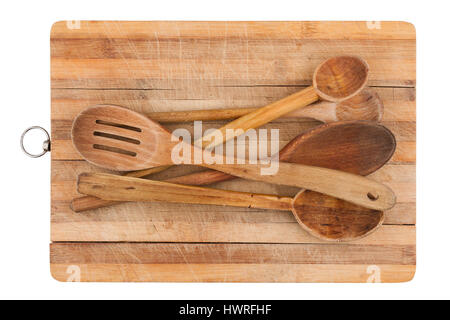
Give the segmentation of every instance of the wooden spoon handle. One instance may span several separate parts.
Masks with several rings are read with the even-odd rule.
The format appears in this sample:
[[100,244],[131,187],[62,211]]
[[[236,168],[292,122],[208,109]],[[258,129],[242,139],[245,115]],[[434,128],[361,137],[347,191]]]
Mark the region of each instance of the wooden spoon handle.
[[259,109],[258,107],[254,107],[250,108],[244,108],[222,109],[197,110],[185,111],[161,112],[152,112],[144,114],[151,119],[160,123],[175,123],[182,122],[201,121],[224,120],[236,119],[247,114],[255,111]]
[[[235,119],[256,111],[261,108],[257,107],[249,107],[245,108],[217,109],[183,111],[161,112],[152,112],[144,114],[151,119],[160,123],[176,123],[198,121],[206,121],[229,120]],[[321,101],[288,113],[281,118],[309,118],[324,122],[338,121],[336,114],[336,102]],[[308,121],[308,119],[304,119],[304,121]]]
[[293,198],[231,191],[174,184],[166,182],[156,181],[108,174],[96,173],[81,173],[78,178],[78,191],[83,194],[87,194],[93,196],[109,201],[160,201],[178,203],[222,205],[251,208],[273,209],[282,210],[291,210]]
[[266,175],[262,174],[267,169],[267,165],[257,164],[201,164],[201,166],[221,171],[236,176],[247,179],[266,182],[274,184],[294,186],[318,192],[356,204],[366,208],[383,211],[392,208],[396,202],[395,195],[391,189],[382,184],[364,177],[340,171],[329,169],[302,165],[298,164],[278,162],[278,169],[275,173]]
[[236,178],[236,177],[220,171],[210,170],[206,170],[204,171],[198,172],[176,177],[164,180],[166,182],[188,185],[198,186],[209,185],[215,183],[231,180]]
[[80,196],[82,197],[73,198],[70,204],[70,208],[75,212],[81,212],[89,210],[92,210],[104,207],[107,207],[112,205],[121,203],[122,202],[112,201],[106,200],[92,196]]
[[[215,135],[216,134],[212,133],[203,137],[202,146],[212,148],[213,146],[217,146],[251,129],[257,128],[299,108],[304,107],[317,101],[319,97],[313,87],[308,87],[302,90],[280,100],[266,106],[258,109],[235,120],[218,129],[222,134],[223,139],[218,139],[211,142]],[[226,134],[228,130],[234,130],[235,134],[234,135]]]
[[[189,185],[206,185],[218,182],[225,181],[236,178],[234,176],[218,171],[208,170],[204,171],[177,177],[164,180],[167,182]],[[111,201],[102,199],[92,196],[81,196],[83,197],[74,198],[71,203],[70,208],[75,212],[80,212],[109,206],[121,203],[117,201]]]

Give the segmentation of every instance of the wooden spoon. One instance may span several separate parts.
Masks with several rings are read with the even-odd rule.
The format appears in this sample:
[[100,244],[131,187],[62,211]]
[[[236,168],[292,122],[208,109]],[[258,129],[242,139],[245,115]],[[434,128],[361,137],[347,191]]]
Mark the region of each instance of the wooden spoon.
[[[339,102],[320,101],[289,113],[284,116],[286,118],[309,118],[324,122],[346,121],[355,120],[380,121],[382,117],[384,106],[378,94],[369,88],[364,88],[360,93],[349,99]],[[216,109],[204,110],[179,111],[165,112],[152,112],[144,114],[155,121],[162,123],[172,123],[197,121],[228,120],[237,118],[258,110],[259,108],[254,107],[252,108]]]
[[[319,100],[320,98],[327,101],[340,102],[351,98],[360,93],[367,83],[368,79],[369,68],[367,64],[363,59],[353,56],[337,56],[326,60],[316,68],[313,77],[313,85],[271,104],[254,111],[237,119],[218,129],[224,138],[223,141],[217,140],[213,140],[215,133],[204,136],[202,143],[202,147],[209,147],[211,148],[237,136],[239,131],[243,133],[250,129],[259,127],[295,110],[302,108]],[[225,134],[228,129],[234,130],[235,135]]]
[[76,117],[72,130],[72,138],[74,146],[85,159],[97,165],[111,170],[128,171],[159,166],[178,164],[172,158],[172,150],[181,146],[183,150],[189,150],[189,163],[194,164],[224,172],[242,178],[278,184],[294,186],[326,194],[370,209],[383,210],[391,208],[395,203],[395,196],[391,189],[382,184],[360,176],[330,169],[280,162],[276,174],[266,175],[260,175],[266,165],[260,164],[236,164],[236,159],[227,157],[223,159],[222,164],[197,163],[196,154],[202,154],[203,150],[184,142],[180,142],[178,138],[174,136],[157,123],[138,113],[121,107],[115,106],[102,105],[88,108]]
[[[392,156],[396,147],[396,142],[392,133],[383,126],[368,122],[358,121],[351,122],[340,122],[321,125],[307,131],[297,136],[279,152],[279,160],[285,162],[304,164],[339,170],[362,175],[368,175],[383,166]],[[232,179],[236,177],[218,171],[208,170],[165,180],[169,182],[190,185],[206,185]],[[75,212],[79,212],[112,205],[118,202],[104,200],[90,196],[83,196],[72,200],[71,207]]]
[[112,201],[160,201],[176,203],[223,205],[239,207],[284,210],[291,210],[299,224],[311,234],[322,239],[332,241],[348,241],[357,239],[367,235],[376,230],[382,223],[384,219],[384,213],[380,211],[365,209],[347,202],[312,192],[306,192],[302,190],[293,198],[279,196],[220,190],[209,188],[180,185],[165,182],[99,173],[83,173],[78,176],[78,192]]

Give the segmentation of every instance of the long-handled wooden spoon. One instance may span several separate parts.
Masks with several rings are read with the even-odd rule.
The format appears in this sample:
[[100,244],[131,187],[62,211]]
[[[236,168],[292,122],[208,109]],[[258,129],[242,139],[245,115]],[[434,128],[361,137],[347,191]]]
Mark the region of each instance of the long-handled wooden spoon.
[[111,170],[124,171],[136,170],[158,166],[178,164],[171,151],[178,149],[185,150],[185,159],[190,163],[213,169],[243,178],[277,184],[294,186],[326,194],[368,208],[378,210],[385,210],[391,208],[395,203],[395,196],[391,189],[380,183],[354,174],[323,168],[280,162],[276,174],[261,175],[267,165],[259,164],[236,164],[236,159],[227,157],[222,159],[222,164],[216,163],[208,164],[203,161],[197,164],[196,154],[202,154],[203,150],[185,142],[181,141],[157,123],[138,113],[121,107],[103,105],[89,108],[79,114],[74,122],[72,130],[72,138],[74,146],[85,159],[97,165]]
[[[305,107],[321,99],[333,102],[339,102],[350,99],[360,93],[366,85],[368,80],[369,68],[367,63],[361,58],[354,56],[337,56],[326,60],[316,68],[313,77],[313,85],[280,100],[258,109],[235,120],[217,130],[222,134],[222,139],[217,138],[216,132],[209,134],[199,141],[194,142],[195,146],[207,147],[211,148],[220,145],[230,139],[251,129],[257,128],[295,110]],[[169,166],[163,167],[154,167],[139,171],[125,174],[129,176],[141,177],[166,170]],[[226,134],[227,131],[236,133],[234,135]],[[213,142],[209,141],[213,138]]]
[[[320,125],[297,136],[279,152],[279,161],[316,166],[339,170],[361,175],[368,175],[383,166],[392,156],[396,147],[396,142],[392,133],[383,126],[368,122],[355,121],[351,122],[342,122]],[[219,171],[208,170],[205,171],[172,178],[165,181],[179,184],[194,185],[206,185],[235,178],[235,177]],[[75,212],[79,212],[98,208],[120,203],[89,196],[83,196],[72,200],[71,207]]]
[[[360,93],[367,83],[369,68],[366,62],[361,58],[354,56],[338,56],[326,60],[316,68],[313,77],[313,85],[280,100],[241,117],[231,122],[219,129],[225,140],[211,142],[215,136],[215,132],[203,137],[202,147],[211,147],[211,148],[237,136],[241,132],[245,132],[250,129],[258,127],[293,111],[306,106],[319,100],[320,98],[327,101],[338,102],[349,99]],[[235,135],[225,134],[228,129],[234,130]]]
[[83,173],[78,176],[78,192],[113,201],[159,201],[181,203],[223,205],[240,207],[283,210],[291,210],[299,224],[311,234],[322,239],[332,241],[348,241],[358,239],[371,233],[381,225],[384,219],[384,214],[380,211],[365,209],[347,202],[312,192],[302,190],[293,198],[279,196],[220,190],[210,188],[189,186],[137,178],[97,173]]
[[[325,123],[339,121],[363,120],[372,121],[380,121],[382,117],[384,106],[378,94],[369,88],[364,88],[360,93],[349,99],[339,102],[320,101],[286,114],[284,118],[308,118],[317,120]],[[152,112],[144,114],[155,121],[162,123],[170,123],[200,121],[223,120],[235,119],[256,111],[260,108],[252,107],[250,108],[216,109],[204,110],[179,111],[165,112]]]

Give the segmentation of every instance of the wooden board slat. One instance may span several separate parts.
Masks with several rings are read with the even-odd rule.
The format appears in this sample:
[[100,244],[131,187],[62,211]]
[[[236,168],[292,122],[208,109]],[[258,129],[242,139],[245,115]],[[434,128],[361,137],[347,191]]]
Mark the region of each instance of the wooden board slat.
[[[71,223],[57,223],[52,229],[52,240],[61,242],[70,241],[95,242],[108,241],[145,242],[214,242],[237,243],[296,243],[301,244],[326,242],[317,239],[306,232],[295,222],[284,223],[262,222],[243,223],[239,222],[220,222],[219,220],[211,222],[173,222],[159,221],[120,221],[116,222],[104,221],[94,221]],[[415,245],[415,226],[385,225],[377,231],[366,237],[352,242],[358,244],[381,244],[385,245],[396,244],[402,244]]]
[[268,45],[273,50],[281,51],[279,61],[290,61],[294,63],[301,53],[313,56],[314,61],[322,60],[329,56],[330,51],[344,55],[353,52],[357,46],[359,53],[367,59],[415,59],[415,45],[413,40],[361,40],[357,42],[345,39],[335,40],[303,39],[247,39],[243,38],[227,39],[206,39],[178,38],[170,39],[166,38],[161,40],[155,38],[149,39],[123,39],[119,38],[83,39],[68,39],[52,38],[52,58],[57,59],[114,59],[118,60],[133,59],[157,61],[163,57],[168,63],[172,60],[181,60],[188,64],[201,59],[221,58],[232,59],[239,63],[243,63],[240,49],[244,41],[248,49],[249,59],[258,59],[258,61],[273,60],[273,51],[267,49]]
[[[51,272],[54,278],[60,281],[74,281],[74,270],[79,271],[79,280],[87,282],[117,282],[121,281],[136,282],[317,282],[350,282],[355,283],[379,281],[385,283],[410,281],[415,273],[415,265],[360,265],[356,264],[346,265],[324,264],[220,264],[111,264],[83,264],[75,265],[67,264],[51,264]],[[379,279],[374,274],[374,270],[379,270]]]
[[[52,89],[52,120],[57,121],[62,120],[71,121],[86,106],[98,104],[117,104],[144,113],[149,112],[230,108],[261,107],[301,90],[302,86],[285,87],[287,86],[270,86],[268,87],[204,87],[193,91],[182,88],[175,90],[138,90],[132,89],[128,90],[64,89]],[[381,98],[385,107],[383,121],[415,121],[416,117],[415,110],[415,88],[396,88],[374,87],[373,89]]]
[[360,40],[369,39],[386,40],[390,39],[401,40],[415,40],[415,26],[408,22],[385,21],[379,23],[379,28],[371,22],[357,21],[352,22],[312,21],[255,22],[249,21],[210,21],[206,22],[192,21],[149,21],[145,22],[127,21],[80,21],[79,28],[72,28],[72,21],[58,21],[52,27],[51,38],[70,39],[96,39],[100,38],[117,39],[156,39],[160,40],[185,38],[192,39],[232,39],[236,38],[251,39],[317,39],[321,40],[330,39],[345,39]]
[[[80,270],[80,281],[181,281],[244,282],[365,282],[371,279],[373,270],[379,271],[379,280],[383,282],[399,282],[412,280],[415,270],[416,216],[415,167],[416,151],[415,66],[416,50],[414,25],[403,22],[381,22],[380,26],[364,22],[130,22],[81,21],[78,29],[63,21],[53,24],[51,35],[52,139],[51,271],[54,278],[61,281],[70,281],[74,268]],[[324,58],[340,54],[358,54],[367,60],[371,68],[369,84],[380,96],[385,106],[382,123],[396,135],[397,149],[390,162],[370,177],[388,185],[396,192],[398,204],[387,212],[383,226],[368,237],[350,243],[332,244],[318,240],[301,229],[290,212],[214,206],[155,203],[128,203],[83,213],[74,213],[69,209],[70,200],[77,195],[75,183],[77,175],[84,171],[104,171],[81,160],[70,142],[70,128],[74,117],[87,106],[106,103],[122,105],[141,112],[212,109],[264,106],[310,85],[313,70]],[[238,179],[213,185],[218,188],[291,196],[298,192],[296,188],[271,185]],[[301,132],[320,124],[313,120],[283,118],[265,126],[269,129],[280,128],[280,148]],[[153,177],[161,179],[201,170],[191,166],[178,166]],[[164,125],[170,130],[181,127],[192,131],[192,123]],[[204,124],[204,129],[221,127],[224,121],[214,121]]]
[[210,243],[195,244],[185,243],[53,243],[50,248],[50,255],[51,263],[94,264],[98,263],[157,264],[161,263],[174,264],[184,263],[191,264],[215,263],[262,264],[375,264],[389,264],[410,265],[415,263],[415,245],[365,245],[343,244],[339,245],[329,244],[257,244],[249,243],[244,246],[240,244]]
[[[52,76],[52,83],[55,88],[93,88],[97,89],[122,88],[161,89],[169,90],[180,86],[188,88],[195,88],[202,85],[213,86],[244,86],[267,85],[275,86],[286,85],[311,85],[314,68],[331,55],[328,55],[314,61],[305,61],[309,53],[296,57],[297,61],[293,63],[288,57],[283,64],[283,59],[275,61],[271,60],[265,61],[257,58],[250,62],[232,61],[225,63],[220,60],[209,60],[201,58],[188,63],[180,58],[167,61],[161,61],[134,59],[69,59],[55,58],[51,60]],[[396,64],[383,64],[384,59],[369,58],[361,54],[371,67],[368,84],[372,86],[398,86],[411,87],[416,84],[412,82],[415,72],[415,56],[397,63],[405,65],[405,69],[399,70]],[[201,79],[192,79],[190,75],[202,73]],[[356,47],[343,53],[348,54],[361,48]]]

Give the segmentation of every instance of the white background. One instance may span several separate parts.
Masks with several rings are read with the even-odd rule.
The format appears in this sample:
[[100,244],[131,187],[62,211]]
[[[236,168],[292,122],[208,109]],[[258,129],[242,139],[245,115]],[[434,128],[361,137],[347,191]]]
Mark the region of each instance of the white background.
[[[76,1],[3,1],[0,11],[0,68],[1,147],[0,264],[0,298],[105,298],[156,299],[246,299],[389,298],[450,298],[447,287],[450,283],[449,242],[450,211],[446,201],[450,199],[449,181],[448,121],[450,117],[449,88],[449,24],[447,2],[385,1],[259,1],[168,1]],[[418,51],[417,68],[417,114],[418,128],[417,161],[418,165],[417,180],[417,272],[414,281],[402,284],[177,284],[153,283],[136,284],[80,283],[60,283],[52,279],[49,272],[50,212],[50,156],[34,159],[24,156],[19,147],[19,137],[24,128],[36,124],[50,128],[50,51],[49,40],[51,24],[59,20],[90,20],[370,20],[402,20],[411,22],[416,26]]]

